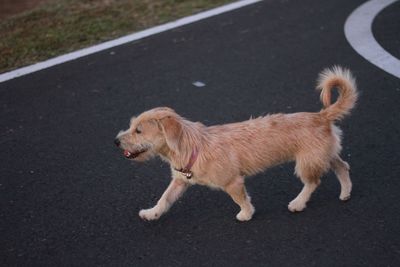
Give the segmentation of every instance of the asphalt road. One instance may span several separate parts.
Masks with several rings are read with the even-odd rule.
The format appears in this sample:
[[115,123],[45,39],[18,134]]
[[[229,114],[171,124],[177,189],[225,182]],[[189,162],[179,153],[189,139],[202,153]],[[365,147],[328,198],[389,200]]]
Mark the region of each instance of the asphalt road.
[[[315,0],[289,1],[268,0],[244,8],[9,81],[0,84],[0,265],[5,266],[372,266],[400,266],[400,166],[399,119],[400,79],[384,72],[358,55],[346,41],[343,30],[345,19],[362,1],[319,1]],[[293,174],[293,164],[285,164],[248,179],[247,185],[257,212],[252,221],[245,223],[234,221],[238,208],[225,193],[198,186],[192,187],[168,213],[157,222],[144,222],[137,215],[139,209],[153,206],[169,182],[168,166],[159,160],[137,165],[127,161],[112,143],[118,131],[127,127],[130,116],[157,106],[170,106],[187,118],[210,125],[247,119],[251,116],[277,112],[318,111],[321,105],[314,87],[318,72],[334,63],[349,67],[357,78],[361,96],[357,108],[340,125],[344,132],[342,157],[350,164],[354,189],[351,200],[345,204],[339,201],[339,184],[331,172],[326,176],[304,212],[294,215],[287,210],[287,204],[301,191],[301,184]],[[393,50],[400,35],[383,33],[397,30],[380,23],[400,23],[389,7],[376,19],[373,29],[382,45],[388,44]],[[207,84],[201,88],[191,85],[195,80]]]

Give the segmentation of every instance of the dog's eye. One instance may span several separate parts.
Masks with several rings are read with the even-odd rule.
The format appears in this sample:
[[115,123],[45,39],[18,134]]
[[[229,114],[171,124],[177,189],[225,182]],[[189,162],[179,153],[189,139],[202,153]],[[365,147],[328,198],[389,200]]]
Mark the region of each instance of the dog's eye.
[[137,134],[141,134],[143,132],[137,128],[136,127],[135,131]]

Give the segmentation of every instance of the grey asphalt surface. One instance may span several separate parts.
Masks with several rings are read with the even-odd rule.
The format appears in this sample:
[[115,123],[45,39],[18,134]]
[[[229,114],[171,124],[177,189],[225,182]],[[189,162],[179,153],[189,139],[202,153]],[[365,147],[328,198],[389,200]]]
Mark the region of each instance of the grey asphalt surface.
[[400,13],[400,1],[397,1],[387,7],[378,14],[373,23],[372,28],[373,33],[376,39],[381,46],[396,58],[400,59],[400,37],[399,39],[400,31],[400,21],[399,17]]
[[[83,58],[0,84],[0,265],[8,266],[400,266],[400,168],[399,119],[400,79],[386,73],[359,56],[346,41],[343,30],[345,19],[362,1],[319,1],[315,0],[293,1],[268,0],[244,8]],[[344,132],[342,157],[350,164],[354,189],[351,201],[344,203],[339,201],[339,185],[332,173],[326,174],[304,213],[292,214],[287,209],[287,203],[301,191],[301,184],[294,175],[292,163],[273,168],[248,179],[246,183],[257,212],[252,221],[245,223],[234,221],[238,208],[225,193],[198,186],[191,188],[166,215],[156,222],[144,222],[137,215],[139,209],[153,206],[169,183],[169,167],[158,159],[144,164],[135,164],[127,161],[112,142],[118,131],[127,127],[131,116],[156,106],[170,106],[185,117],[208,125],[248,119],[252,115],[280,112],[317,111],[321,108],[318,95],[314,90],[316,76],[323,68],[338,64],[349,67],[357,78],[361,96],[357,109],[339,125]],[[394,16],[389,6],[377,19],[373,27],[382,45],[397,43],[400,35],[383,33],[397,30],[386,26],[388,19],[398,25],[399,17]],[[207,85],[199,89],[191,84],[200,80]]]

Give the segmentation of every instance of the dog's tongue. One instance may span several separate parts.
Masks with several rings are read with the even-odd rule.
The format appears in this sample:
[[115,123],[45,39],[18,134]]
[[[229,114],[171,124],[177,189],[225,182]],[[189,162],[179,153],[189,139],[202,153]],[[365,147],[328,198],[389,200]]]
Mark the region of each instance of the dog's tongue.
[[130,152],[126,150],[124,150],[124,156],[126,157],[130,157],[131,156],[131,152]]

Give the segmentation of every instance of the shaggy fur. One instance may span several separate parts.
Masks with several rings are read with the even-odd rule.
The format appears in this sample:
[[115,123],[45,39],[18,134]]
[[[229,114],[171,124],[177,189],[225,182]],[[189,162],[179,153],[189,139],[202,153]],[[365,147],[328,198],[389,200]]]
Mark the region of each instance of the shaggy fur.
[[[132,119],[128,130],[120,132],[114,142],[124,150],[125,157],[138,161],[145,161],[157,155],[171,164],[172,181],[154,208],[139,211],[139,216],[146,220],[159,219],[191,184],[198,184],[220,189],[228,193],[241,208],[236,218],[241,221],[246,221],[251,219],[255,210],[245,188],[244,178],[262,171],[269,167],[289,161],[296,161],[295,173],[305,185],[298,196],[289,203],[288,207],[291,212],[302,211],[311,195],[320,183],[320,177],[330,169],[334,171],[341,185],[340,200],[349,200],[352,186],[349,174],[349,165],[340,158],[341,144],[341,130],[333,123],[341,119],[350,112],[357,100],[356,83],[350,72],[339,67],[325,70],[320,74],[317,87],[321,92],[321,100],[324,106],[320,112],[312,113],[275,114],[240,122],[208,127],[198,122],[192,122],[178,115],[174,110],[164,107],[152,109]],[[194,150],[198,151],[198,155],[191,169],[193,176],[190,180],[177,170],[186,168]],[[334,87],[338,89],[339,95],[335,103],[331,104],[331,91]]]

